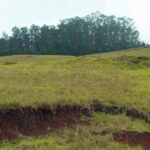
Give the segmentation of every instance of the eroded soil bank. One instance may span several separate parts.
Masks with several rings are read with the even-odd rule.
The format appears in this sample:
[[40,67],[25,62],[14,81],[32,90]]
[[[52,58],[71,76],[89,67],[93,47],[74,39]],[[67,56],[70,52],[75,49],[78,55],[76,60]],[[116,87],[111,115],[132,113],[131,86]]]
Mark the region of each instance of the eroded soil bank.
[[0,112],[0,140],[6,139],[13,140],[11,139],[16,139],[17,137],[28,136],[36,136],[48,133],[48,132],[56,130],[65,127],[70,127],[75,124],[81,122],[81,115],[83,114],[87,115],[85,109],[81,107],[76,105],[66,105],[62,106],[56,105],[58,106],[43,106],[36,108],[26,107],[26,108],[6,109],[1,109]]
[[71,127],[76,124],[79,123],[89,123],[81,119],[83,115],[89,117],[91,116],[93,112],[101,112],[114,115],[121,114],[125,113],[126,115],[131,117],[133,118],[145,120],[148,123],[150,123],[148,115],[141,112],[133,108],[121,107],[113,105],[105,105],[98,103],[94,103],[86,107],[78,105],[54,105],[56,106],[45,105],[35,108],[30,107],[6,109],[0,109],[0,140],[2,140],[6,139],[11,140],[15,139],[19,137],[28,136],[36,136],[45,134],[51,131],[54,131],[61,128],[66,127]]
[[140,133],[132,131],[119,131],[121,132],[117,132],[113,134],[114,139],[115,141],[130,145],[131,146],[140,146],[145,150],[150,150],[150,132]]

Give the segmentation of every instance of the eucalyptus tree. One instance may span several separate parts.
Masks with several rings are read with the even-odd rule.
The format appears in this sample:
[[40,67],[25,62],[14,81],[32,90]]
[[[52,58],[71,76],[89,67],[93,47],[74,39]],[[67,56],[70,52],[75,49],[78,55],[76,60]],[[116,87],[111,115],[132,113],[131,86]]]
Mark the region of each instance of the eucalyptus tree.
[[135,47],[142,45],[139,39],[139,33],[136,28],[132,19],[124,17],[107,16],[98,12],[90,14],[84,17],[76,17],[62,20],[57,26],[50,26],[44,25],[40,27],[36,25],[32,25],[30,28],[24,27],[21,28],[15,27],[12,30],[12,35],[10,36],[2,37],[0,40],[0,55],[11,54],[56,54],[77,55],[81,55],[93,53],[97,53],[101,52],[119,50],[128,48]]

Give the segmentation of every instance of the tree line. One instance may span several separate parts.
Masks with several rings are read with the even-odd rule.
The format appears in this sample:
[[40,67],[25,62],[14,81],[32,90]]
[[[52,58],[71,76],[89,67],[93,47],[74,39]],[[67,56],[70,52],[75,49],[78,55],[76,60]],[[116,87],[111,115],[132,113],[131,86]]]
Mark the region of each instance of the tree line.
[[8,36],[5,32],[0,39],[0,55],[24,54],[43,54],[76,55],[80,55],[96,53],[111,51],[137,47],[141,45],[141,41],[139,39],[139,33],[136,28],[132,19],[124,17],[107,16],[98,12],[90,14],[84,17],[76,17],[62,20],[57,26],[51,26],[43,25],[42,27],[35,25],[30,26],[32,27],[12,27],[12,36]]

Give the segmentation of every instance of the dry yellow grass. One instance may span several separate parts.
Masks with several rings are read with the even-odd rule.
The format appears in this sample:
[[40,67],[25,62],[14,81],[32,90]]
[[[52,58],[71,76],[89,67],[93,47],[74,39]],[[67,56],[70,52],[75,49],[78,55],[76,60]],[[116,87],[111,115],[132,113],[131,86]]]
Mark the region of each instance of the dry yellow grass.
[[95,99],[101,102],[114,104],[125,105],[135,107],[144,111],[150,111],[150,79],[149,77],[150,73],[150,69],[149,65],[141,65],[142,61],[137,64],[133,64],[121,62],[121,61],[117,59],[126,56],[134,56],[134,59],[142,55],[148,57],[147,63],[149,63],[149,49],[139,49],[135,50],[130,50],[126,51],[102,54],[87,56],[78,57],[62,56],[20,56],[0,57],[0,107],[17,106],[25,106],[29,105],[34,106],[39,105],[43,103],[53,104],[60,103],[74,103],[87,104]]

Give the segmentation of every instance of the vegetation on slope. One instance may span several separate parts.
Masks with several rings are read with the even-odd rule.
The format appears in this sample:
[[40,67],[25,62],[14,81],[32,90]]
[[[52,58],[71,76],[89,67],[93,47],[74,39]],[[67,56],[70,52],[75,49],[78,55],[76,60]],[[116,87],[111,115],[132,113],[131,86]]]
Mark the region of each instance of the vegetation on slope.
[[[150,49],[134,49],[123,51],[78,57],[64,56],[33,56],[29,55],[23,56],[18,56],[0,57],[0,107],[9,107],[30,106],[35,107],[45,103],[48,104],[76,103],[80,104],[87,105],[94,100],[108,104],[114,104],[131,106],[148,113],[150,109],[150,86],[149,82],[150,68]],[[141,147],[131,147],[117,143],[113,141],[112,132],[121,130],[136,131],[142,132],[145,131],[150,131],[150,125],[144,121],[134,120],[123,115],[114,116],[101,113],[94,113],[90,119],[90,125],[79,125],[69,129],[62,129],[58,131],[48,134],[50,135],[33,138],[28,138],[24,137],[13,142],[3,141],[0,142],[0,149],[5,150],[37,150],[35,149],[44,150],[49,150],[53,149],[60,150],[65,150],[69,149],[78,150],[85,150],[89,149],[96,150],[102,149],[103,150],[141,150]],[[100,133],[105,131],[104,136]]]
[[[116,53],[108,53],[100,55],[95,55],[78,57],[54,56],[19,56],[1,57],[0,60],[0,106],[10,107],[13,106],[35,106],[40,105],[44,103],[52,104],[71,103],[88,104],[94,100],[105,103],[131,106],[147,112],[150,110],[150,99],[149,101],[150,93],[150,86],[149,82],[150,68],[149,69],[150,60],[149,49],[139,49],[135,50],[130,50],[125,53],[124,51]],[[134,63],[135,59],[138,59],[139,63]],[[141,59],[139,60],[139,56],[145,59]],[[143,56],[140,54],[143,53]]]

